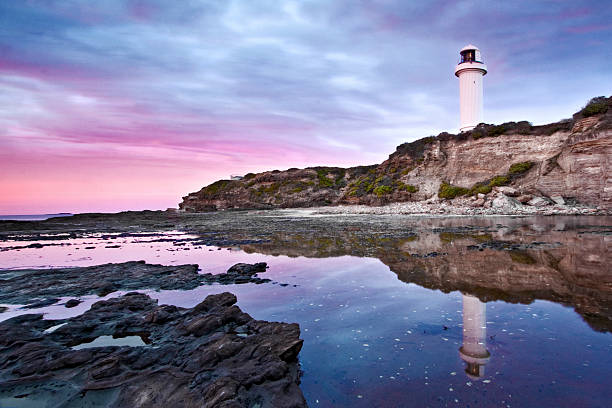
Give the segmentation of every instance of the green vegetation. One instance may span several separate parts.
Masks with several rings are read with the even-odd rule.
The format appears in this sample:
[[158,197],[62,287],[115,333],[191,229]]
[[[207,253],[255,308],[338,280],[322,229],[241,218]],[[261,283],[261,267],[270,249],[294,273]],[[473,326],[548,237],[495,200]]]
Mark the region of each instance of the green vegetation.
[[468,189],[451,185],[445,182],[443,182],[440,186],[438,194],[438,197],[445,199],[451,199],[455,198],[459,196],[466,195],[469,191]]
[[493,187],[508,185],[516,178],[520,177],[531,168],[535,164],[532,162],[519,162],[511,165],[506,175],[498,175],[490,179],[475,184],[471,187],[469,189],[452,185],[448,183],[444,182],[439,186],[438,197],[446,199],[452,199],[462,195],[472,196],[480,193],[487,194],[491,192]]
[[583,117],[588,117],[600,114],[606,113],[608,109],[608,105],[607,98],[600,96],[601,97],[592,98],[589,102],[580,112]]
[[323,170],[317,170],[317,174],[319,185],[320,187],[324,188],[331,187],[334,185],[334,181],[328,178],[327,177],[327,171]]
[[519,162],[521,163],[516,163],[511,165],[509,169],[508,174],[513,175],[521,174],[526,172],[532,167],[534,163],[532,162]]
[[501,135],[506,131],[506,127],[502,124],[502,125],[493,126],[487,129],[487,137],[497,137]]
[[417,186],[406,184],[398,180],[397,180],[393,183],[395,184],[398,191],[405,191],[409,193],[414,193],[418,191],[419,189]]
[[491,187],[499,186],[503,186],[509,184],[511,180],[509,179],[511,178],[506,175],[502,175],[504,176],[496,176],[492,178],[488,185]]
[[261,196],[265,194],[267,195],[271,195],[277,193],[281,185],[281,184],[277,182],[273,182],[273,183],[267,185],[263,185],[259,187],[255,191],[256,196]]
[[468,195],[475,195],[480,193],[483,194],[487,194],[491,192],[492,191],[492,187],[487,183],[484,184],[480,183],[476,183],[475,185],[470,188]]
[[530,133],[533,127],[530,122],[524,121],[519,122],[507,122],[499,125],[479,124],[476,128],[469,132],[474,140],[476,140],[485,137],[497,137],[503,134],[512,134],[512,133],[524,135]]
[[354,181],[349,184],[349,188],[347,194],[350,197],[360,197],[372,193],[379,197],[395,192],[393,191],[413,193],[418,192],[418,187],[408,184],[406,184],[394,178],[398,176],[396,167],[389,170],[396,170],[391,174],[386,173],[382,174],[377,174],[375,170],[372,169]]
[[226,189],[226,187],[232,183],[232,181],[228,180],[219,180],[205,187],[200,191],[209,196],[218,194],[220,192]]
[[383,196],[383,195],[391,193],[393,190],[391,186],[385,185],[379,185],[373,189],[373,193],[377,195],[379,197]]
[[413,142],[408,143],[404,143],[398,146],[395,151],[390,157],[392,158],[399,155],[403,156],[405,155],[411,158],[416,161],[423,158],[425,152],[429,147],[429,145],[437,141],[439,139],[435,136],[431,136],[421,139],[417,140]]
[[346,186],[346,180],[344,179],[345,175],[345,173],[343,173],[337,175],[335,181],[335,185],[340,188]]

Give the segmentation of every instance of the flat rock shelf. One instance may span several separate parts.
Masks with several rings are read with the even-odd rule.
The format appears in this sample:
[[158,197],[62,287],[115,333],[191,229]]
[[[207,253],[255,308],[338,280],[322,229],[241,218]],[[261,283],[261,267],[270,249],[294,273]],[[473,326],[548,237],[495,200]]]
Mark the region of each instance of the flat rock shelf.
[[[209,295],[192,309],[159,304],[145,294],[129,293],[121,297],[97,302],[83,315],[64,320],[44,320],[41,314],[22,315],[0,323],[0,406],[73,407],[94,406],[133,407],[305,407],[306,403],[299,386],[298,355],[302,346],[299,325],[258,321],[240,310],[232,293]],[[119,346],[82,347],[110,337],[116,339],[140,337],[141,341]]]
[[[81,296],[95,294],[102,296],[118,291],[150,289],[160,290],[188,290],[207,284],[267,283],[271,280],[257,277],[256,273],[266,272],[266,263],[247,264],[239,263],[231,267],[226,273],[213,275],[209,273],[198,274],[198,264],[170,266],[148,264],[143,261],[131,261],[133,262],[113,263],[84,267],[45,269],[28,269],[0,271],[0,281],[2,285],[0,292],[0,303],[24,304],[26,308],[37,308],[47,306],[58,302],[60,297],[71,296]],[[66,302],[66,307],[73,307],[79,304],[78,300],[72,299]]]

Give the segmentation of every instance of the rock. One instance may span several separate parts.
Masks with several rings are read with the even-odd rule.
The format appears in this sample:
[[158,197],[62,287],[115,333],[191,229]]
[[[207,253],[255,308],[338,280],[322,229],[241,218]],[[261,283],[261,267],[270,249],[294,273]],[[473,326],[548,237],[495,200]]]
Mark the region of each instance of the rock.
[[265,272],[268,265],[264,262],[253,264],[239,263],[234,265],[228,269],[227,274],[230,275],[235,275],[250,276],[255,274],[259,272]]
[[485,202],[484,198],[479,198],[472,203],[472,207],[481,207],[483,206]]
[[530,200],[529,200],[527,204],[531,206],[538,207],[542,207],[550,205],[550,201],[543,197],[535,197]]
[[147,264],[143,261],[112,264],[106,264],[87,267],[48,269],[39,270],[33,269],[0,271],[0,279],[2,283],[0,290],[0,303],[17,304],[27,304],[26,308],[39,308],[56,303],[60,297],[70,296],[79,297],[87,295],[96,294],[102,297],[114,292],[142,289],[185,290],[193,289],[201,285],[217,283],[224,285],[242,283],[267,283],[271,280],[257,277],[256,273],[266,272],[266,263],[248,264],[241,263],[233,266],[225,274],[198,274],[198,265],[186,265],[168,266]]
[[495,188],[497,191],[507,196],[511,197],[515,197],[519,195],[517,190],[511,187],[505,186],[500,186]]
[[[43,401],[54,406],[162,407],[244,407],[257,405],[264,407],[307,407],[299,385],[299,366],[297,358],[302,346],[299,325],[257,321],[234,305],[236,297],[229,293],[209,296],[192,310],[166,305],[158,306],[156,301],[142,293],[129,293],[121,297],[98,302],[82,315],[61,321],[43,320],[42,315],[24,315],[0,322],[0,400],[18,398],[22,404],[36,405],[36,401]],[[141,346],[108,346],[74,349],[77,345],[83,346],[101,336],[116,338],[139,336],[142,340]],[[51,332],[43,331],[61,322],[66,324]],[[200,322],[217,322],[208,325]]]
[[78,306],[81,302],[80,300],[76,299],[70,299],[65,303],[65,307],[68,308],[72,308]]
[[483,199],[487,196],[486,195],[482,193],[478,193],[477,195],[478,199]]
[[517,200],[511,197],[506,196],[502,194],[493,200],[491,206],[494,208],[498,208],[508,210],[513,210],[522,207],[521,203]]
[[564,198],[561,196],[551,196],[550,199],[554,202],[559,205],[564,205],[566,204]]
[[525,204],[529,202],[533,197],[533,195],[529,194],[524,194],[517,197],[517,200],[523,204]]

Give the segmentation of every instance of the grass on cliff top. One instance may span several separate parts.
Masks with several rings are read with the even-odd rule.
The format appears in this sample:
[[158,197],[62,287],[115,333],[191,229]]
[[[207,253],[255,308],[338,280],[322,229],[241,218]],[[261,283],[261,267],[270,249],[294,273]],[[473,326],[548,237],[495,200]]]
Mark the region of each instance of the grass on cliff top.
[[607,112],[609,107],[612,106],[612,97],[608,98],[604,96],[600,96],[591,99],[584,108],[579,111],[575,116],[589,117],[592,116],[605,113]]
[[230,180],[219,180],[205,187],[200,192],[207,196],[213,196],[225,190],[230,186],[234,184],[235,184],[235,182]]

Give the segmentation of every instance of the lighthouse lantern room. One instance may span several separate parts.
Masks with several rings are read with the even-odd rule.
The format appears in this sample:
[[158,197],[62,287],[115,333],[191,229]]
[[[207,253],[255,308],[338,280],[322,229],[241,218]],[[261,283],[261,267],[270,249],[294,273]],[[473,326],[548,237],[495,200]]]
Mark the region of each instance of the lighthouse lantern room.
[[460,51],[461,60],[455,69],[455,75],[459,78],[460,86],[460,119],[461,117],[460,131],[467,131],[474,128],[483,121],[483,77],[487,72],[487,66],[483,63],[480,51],[476,46],[469,44]]

